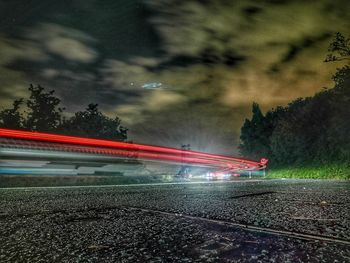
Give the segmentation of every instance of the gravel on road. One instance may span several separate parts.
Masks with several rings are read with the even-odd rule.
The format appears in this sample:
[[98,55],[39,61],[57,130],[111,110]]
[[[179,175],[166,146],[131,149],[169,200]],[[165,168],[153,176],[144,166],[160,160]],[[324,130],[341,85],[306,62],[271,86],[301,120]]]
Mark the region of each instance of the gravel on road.
[[[0,262],[350,262],[350,193],[350,184],[346,182],[299,180],[273,180],[269,181],[213,183],[104,187],[0,189]],[[283,231],[313,236],[314,238],[286,235]],[[281,234],[268,232],[269,228],[281,232]]]

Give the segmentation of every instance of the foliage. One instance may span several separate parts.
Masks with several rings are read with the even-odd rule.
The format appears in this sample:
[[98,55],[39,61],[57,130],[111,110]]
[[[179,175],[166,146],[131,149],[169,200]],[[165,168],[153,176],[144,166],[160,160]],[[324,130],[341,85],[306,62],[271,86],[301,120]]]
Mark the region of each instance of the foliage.
[[350,166],[343,164],[332,164],[330,165],[324,165],[296,167],[289,167],[277,169],[270,170],[267,174],[267,178],[287,178],[310,179],[331,179],[350,180]]
[[13,102],[13,107],[9,109],[5,109],[1,111],[0,112],[0,127],[6,127],[12,129],[19,129],[23,128],[24,123],[24,119],[22,114],[20,111],[20,107],[22,103],[23,105],[23,99],[18,99]]
[[35,87],[32,85],[30,85],[29,90],[31,93],[29,98],[26,104],[29,110],[28,115],[25,122],[25,127],[30,130],[37,131],[55,131],[60,124],[62,116],[63,108],[59,107],[61,100],[54,96],[54,90],[47,92],[45,92],[44,88],[39,85]]
[[248,155],[252,158],[256,158],[270,154],[269,140],[270,134],[269,135],[270,130],[271,122],[265,118],[261,111],[259,106],[257,103],[253,103],[252,110],[252,119],[250,120],[246,119],[244,124],[241,130],[241,139],[242,143],[240,146],[241,153],[244,155]]
[[53,90],[48,92],[42,87],[30,85],[29,89],[30,95],[25,104],[26,108],[21,110],[20,108],[24,103],[24,99],[14,100],[12,108],[0,110],[0,127],[18,129],[25,129],[34,131],[51,132],[64,133],[70,135],[82,136],[120,140],[127,140],[127,129],[121,126],[121,121],[118,117],[112,118],[105,116],[98,108],[98,104],[89,104],[87,110],[76,112],[72,118],[64,118],[64,108],[60,107],[61,101],[58,97],[56,97]]
[[[346,66],[339,68],[333,77],[334,83],[334,88],[327,90],[323,90],[312,97],[304,98],[300,98],[290,103],[285,107],[278,107],[267,112],[266,115],[261,114],[259,107],[255,102],[253,105],[253,115],[251,120],[246,120],[241,131],[241,142],[240,149],[242,155],[252,158],[257,158],[266,157],[270,159],[271,166],[275,168],[298,167],[311,165],[314,167],[322,167],[331,166],[336,163],[345,163],[350,162],[350,66]],[[329,51],[338,53],[335,55],[328,55],[326,61],[337,61],[349,58],[350,41],[338,33],[335,39],[331,45]]]
[[85,111],[80,111],[76,113],[73,117],[63,122],[61,128],[64,133],[72,134],[79,136],[88,137],[103,138],[121,140],[127,140],[127,129],[120,125],[121,121],[117,116],[113,119],[106,116],[98,110],[98,104],[89,104]]
[[[332,52],[326,56],[325,62],[339,61],[344,60],[349,60],[350,58],[350,38],[345,38],[341,33],[337,32],[335,38],[328,48],[328,52]],[[336,53],[336,55],[333,54]]]

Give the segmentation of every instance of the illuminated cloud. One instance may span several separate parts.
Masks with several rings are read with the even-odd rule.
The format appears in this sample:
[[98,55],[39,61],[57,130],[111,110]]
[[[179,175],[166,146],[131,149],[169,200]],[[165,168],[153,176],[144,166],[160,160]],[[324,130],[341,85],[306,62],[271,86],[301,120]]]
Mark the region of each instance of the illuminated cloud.
[[[150,5],[158,11],[156,16],[151,20],[159,31],[165,43],[165,48],[169,55],[176,57],[183,56],[199,58],[203,52],[208,51],[219,59],[216,61],[221,62],[220,58],[227,52],[233,52],[244,58],[236,67],[223,69],[223,73],[218,76],[219,82],[227,92],[224,97],[223,102],[233,105],[249,103],[254,100],[270,106],[285,102],[300,96],[311,95],[326,85],[330,85],[330,77],[335,67],[322,62],[328,45],[333,33],[337,31],[348,33],[350,26],[350,14],[343,8],[349,5],[344,1],[314,1],[310,2],[290,1],[277,2],[263,1],[208,1],[204,2],[194,1],[186,1],[181,3],[170,1],[149,1]],[[189,75],[193,69],[187,67]]]
[[12,104],[13,100],[22,97],[26,96],[25,88],[30,84],[30,79],[26,77],[26,74],[14,68],[9,67],[14,61],[24,59],[29,59],[36,62],[43,62],[48,60],[48,57],[45,52],[42,51],[38,45],[29,41],[23,40],[15,40],[5,35],[0,35],[0,85],[1,83],[0,92],[0,107],[7,107]]
[[[96,95],[94,88],[96,80],[95,76],[91,71],[79,70],[80,64],[92,63],[97,57],[97,52],[89,46],[96,42],[91,36],[78,30],[49,23],[41,23],[31,28],[26,28],[21,30],[22,35],[20,39],[14,36],[6,35],[0,38],[0,63],[1,81],[2,87],[0,93],[1,106],[8,107],[15,98],[24,97],[28,95],[27,90],[30,83],[43,85],[51,89],[55,89],[58,95],[62,97],[67,104],[71,104],[77,98],[81,98],[80,103],[85,105],[91,102],[90,98]],[[79,89],[83,84],[85,88],[83,93]],[[73,105],[72,110],[80,108]]]
[[52,24],[42,24],[37,27],[31,30],[28,34],[28,38],[38,42],[42,43],[44,48],[50,53],[57,55],[65,59],[83,63],[87,63],[92,62],[97,58],[97,52],[87,45],[94,42],[93,38],[85,34],[80,31]]

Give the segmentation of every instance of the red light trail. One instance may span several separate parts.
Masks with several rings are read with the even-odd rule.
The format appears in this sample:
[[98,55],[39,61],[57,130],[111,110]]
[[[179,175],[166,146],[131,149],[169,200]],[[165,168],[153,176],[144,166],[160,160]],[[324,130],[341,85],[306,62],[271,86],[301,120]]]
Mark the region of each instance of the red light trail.
[[[240,170],[254,170],[265,169],[268,160],[263,158],[260,162],[239,158],[206,153],[201,152],[156,146],[130,143],[115,141],[70,136],[38,132],[32,132],[0,128],[0,137],[22,140],[33,142],[42,142],[55,143],[76,146],[89,146],[94,148],[91,150],[85,149],[85,153],[91,151],[95,154],[105,154],[114,156],[131,157],[136,157],[137,159],[169,162],[208,167],[219,169],[223,169],[231,171]],[[50,148],[58,147],[53,144]]]

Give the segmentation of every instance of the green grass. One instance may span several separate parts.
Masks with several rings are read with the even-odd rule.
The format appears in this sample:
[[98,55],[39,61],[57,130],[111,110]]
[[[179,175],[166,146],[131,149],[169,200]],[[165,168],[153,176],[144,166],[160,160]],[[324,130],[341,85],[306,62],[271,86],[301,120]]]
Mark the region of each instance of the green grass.
[[327,179],[350,180],[350,165],[345,165],[333,164],[331,165],[317,166],[303,167],[299,167],[279,168],[271,169],[267,174],[267,178],[287,178],[310,179]]

